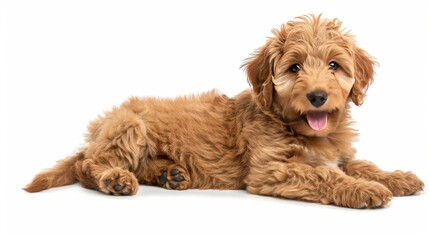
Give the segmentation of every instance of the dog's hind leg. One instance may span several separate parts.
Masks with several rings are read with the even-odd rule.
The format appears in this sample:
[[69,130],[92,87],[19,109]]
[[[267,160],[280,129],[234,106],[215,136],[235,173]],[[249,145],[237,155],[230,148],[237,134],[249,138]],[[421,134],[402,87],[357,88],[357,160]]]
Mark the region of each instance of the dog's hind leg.
[[145,123],[141,118],[132,111],[124,108],[117,108],[106,114],[106,116],[99,119],[92,123],[89,128],[90,134],[88,137],[88,146],[85,153],[85,159],[79,162],[75,165],[75,169],[77,177],[84,187],[96,189],[105,193],[116,195],[134,195],[138,189],[138,180],[135,173],[141,170],[141,162],[146,160],[151,153],[155,152],[155,147],[148,135]]
[[164,171],[162,173],[160,177],[160,185],[168,189],[179,190],[185,190],[189,188],[190,186],[190,177],[188,172],[186,168],[178,164],[172,164]]
[[122,167],[116,167],[112,166],[100,158],[94,159],[90,158],[77,163],[74,167],[77,169],[76,173],[77,177],[83,186],[87,188],[95,189],[108,194],[119,195],[133,195],[137,192],[138,188],[138,183],[137,179],[133,173],[127,169],[125,169]]
[[363,179],[376,181],[382,184],[388,188],[392,192],[394,196],[404,196],[411,195],[423,190],[424,184],[416,175],[411,172],[404,172],[399,170],[391,172],[387,172],[382,170],[372,163],[368,161],[360,160],[353,160],[345,163],[342,167],[345,173],[356,178],[363,178]]
[[187,190],[190,186],[190,176],[188,170],[183,166],[174,162],[166,157],[161,156],[155,159],[149,159],[143,163],[143,172],[140,176],[140,182],[144,184],[156,185],[163,187],[167,189],[180,190]]

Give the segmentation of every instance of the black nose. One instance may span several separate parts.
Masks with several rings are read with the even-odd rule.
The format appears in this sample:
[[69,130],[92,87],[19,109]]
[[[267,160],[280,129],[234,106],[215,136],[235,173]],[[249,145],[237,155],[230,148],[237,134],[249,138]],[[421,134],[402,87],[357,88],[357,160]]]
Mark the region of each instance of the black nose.
[[315,107],[319,107],[323,105],[327,100],[328,97],[326,93],[321,91],[314,91],[316,92],[312,92],[308,94],[307,93],[307,97],[311,104]]

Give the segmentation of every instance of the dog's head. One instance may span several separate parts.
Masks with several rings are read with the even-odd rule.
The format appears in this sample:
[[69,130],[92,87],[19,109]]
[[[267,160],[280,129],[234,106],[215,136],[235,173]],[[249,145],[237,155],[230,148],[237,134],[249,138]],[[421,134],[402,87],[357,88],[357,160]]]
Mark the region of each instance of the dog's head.
[[273,30],[274,36],[270,38],[264,46],[257,50],[255,54],[244,63],[250,84],[252,85],[256,100],[262,109],[272,109],[281,113],[285,121],[299,134],[310,136],[325,136],[336,130],[338,125],[346,110],[348,102],[352,101],[357,105],[361,105],[365,97],[365,93],[373,78],[375,61],[362,49],[356,46],[353,36],[341,29],[341,23],[338,19],[328,20],[315,15],[299,17],[295,20],[283,25],[277,30]]

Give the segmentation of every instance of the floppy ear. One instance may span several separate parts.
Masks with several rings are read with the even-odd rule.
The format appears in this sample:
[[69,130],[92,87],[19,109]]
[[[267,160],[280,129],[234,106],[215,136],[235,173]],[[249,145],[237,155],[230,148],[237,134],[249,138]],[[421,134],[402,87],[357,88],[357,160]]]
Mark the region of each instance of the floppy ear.
[[358,106],[362,104],[366,95],[366,92],[369,86],[372,82],[374,75],[374,66],[376,63],[372,58],[367,52],[360,48],[356,47],[355,54],[354,59],[355,57],[355,82],[350,93],[352,101]]
[[273,73],[273,60],[270,53],[270,46],[272,42],[271,38],[266,44],[255,52],[253,56],[246,60],[246,61],[243,65],[245,68],[247,74],[248,80],[252,87],[258,103],[262,108],[267,109],[271,106],[273,98],[273,85],[272,81]]

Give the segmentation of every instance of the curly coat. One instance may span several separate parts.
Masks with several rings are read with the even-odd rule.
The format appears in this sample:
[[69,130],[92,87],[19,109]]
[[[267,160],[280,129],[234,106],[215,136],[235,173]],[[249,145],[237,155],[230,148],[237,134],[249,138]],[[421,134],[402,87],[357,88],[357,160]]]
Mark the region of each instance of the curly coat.
[[365,97],[365,93],[373,78],[375,61],[362,49],[356,46],[353,36],[341,29],[341,22],[311,15],[298,18],[283,25],[277,30],[273,30],[273,36],[244,63],[251,88],[231,98],[214,91],[199,95],[169,99],[145,98],[132,98],[90,123],[85,146],[74,155],[61,161],[55,166],[37,175],[25,190],[32,192],[79,182],[85,187],[116,195],[135,195],[140,184],[156,185],[170,189],[247,189],[250,193],[296,199],[355,208],[373,208],[386,206],[393,196],[411,195],[422,190],[425,185],[412,172],[384,172],[368,161],[354,160],[355,150],[351,144],[357,133],[351,128],[350,103],[361,105]]

